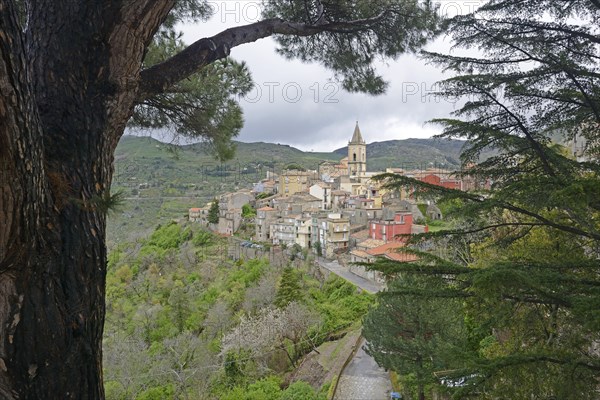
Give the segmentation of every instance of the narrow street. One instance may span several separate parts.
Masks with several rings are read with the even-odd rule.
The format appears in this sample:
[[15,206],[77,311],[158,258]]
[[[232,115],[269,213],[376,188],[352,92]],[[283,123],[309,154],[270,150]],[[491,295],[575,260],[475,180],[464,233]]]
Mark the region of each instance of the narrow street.
[[357,275],[351,272],[346,268],[342,266],[336,261],[328,261],[320,257],[317,261],[320,266],[328,270],[350,282],[362,289],[370,293],[375,293],[383,289],[382,285]]
[[363,350],[364,340],[361,346],[351,361],[344,370],[339,382],[334,398],[340,400],[384,400],[389,399],[389,394],[392,390],[392,388],[388,373],[377,365],[374,359]]
[[[389,394],[392,390],[391,384],[388,373],[384,369],[379,367],[373,358],[365,352],[363,348],[364,344],[364,340],[350,362],[343,371],[339,381],[337,389],[334,395],[334,400],[384,400],[389,399]],[[342,266],[336,261],[327,261],[320,258],[317,262],[324,268],[354,284],[364,290],[370,293],[375,293],[383,289],[383,286],[367,279],[354,274]]]

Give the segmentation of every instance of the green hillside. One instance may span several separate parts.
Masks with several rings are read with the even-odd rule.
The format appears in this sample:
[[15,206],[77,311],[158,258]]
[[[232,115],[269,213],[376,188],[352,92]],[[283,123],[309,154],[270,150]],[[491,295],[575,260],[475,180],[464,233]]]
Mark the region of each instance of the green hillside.
[[[195,223],[169,223],[158,227],[149,235],[132,242],[122,242],[110,253],[106,283],[106,317],[103,346],[104,380],[107,400],[192,399],[288,399],[325,400],[331,380],[341,367],[353,344],[345,341],[360,328],[360,322],[373,302],[373,297],[335,275],[325,276],[305,251],[305,260],[290,260],[288,256],[274,249],[258,258],[235,242],[203,230]],[[306,356],[310,359],[319,359],[319,376],[297,376]],[[271,321],[286,321],[276,325]]]
[[[367,144],[367,171],[374,171],[384,170],[388,167],[400,167],[408,169],[412,169],[425,168],[429,166],[434,166],[442,168],[457,168],[460,164],[459,157],[465,143],[464,141],[456,140],[424,139],[407,139],[405,140],[393,140],[380,142],[376,142]],[[334,153],[343,156],[347,155],[347,146],[334,151]]]

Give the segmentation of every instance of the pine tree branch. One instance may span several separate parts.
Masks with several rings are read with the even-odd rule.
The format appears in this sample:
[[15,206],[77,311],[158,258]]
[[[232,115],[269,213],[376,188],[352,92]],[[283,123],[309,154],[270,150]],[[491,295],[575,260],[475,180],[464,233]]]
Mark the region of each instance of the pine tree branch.
[[[591,42],[600,44],[600,37],[580,30],[570,29],[562,25],[554,24],[556,23],[539,22],[531,20],[526,20],[520,19],[516,21],[512,20],[496,20],[480,18],[478,19],[481,20],[492,23],[508,25],[515,27],[527,27],[534,30],[529,33],[534,33],[540,31],[548,31],[564,33],[570,38],[575,37],[579,37],[591,41]],[[600,8],[600,0],[591,0],[597,3]],[[515,30],[515,33],[525,33],[520,31]]]
[[[600,121],[600,111],[596,106],[596,102],[591,98],[589,93],[584,89],[579,81],[570,68],[561,68],[569,78],[575,85],[579,91],[585,99],[587,104],[590,108],[596,117],[596,121]],[[550,55],[551,58],[554,58],[554,55]]]
[[569,233],[596,240],[600,240],[600,234],[583,230],[573,226],[557,223],[535,212],[502,200],[498,200],[455,189],[451,189],[423,182],[417,179],[387,173],[378,175],[376,180],[392,179],[392,181],[385,184],[384,187],[388,189],[392,189],[408,184],[427,189],[429,191],[462,199],[481,204],[487,204],[493,208],[510,210],[533,218],[540,222],[542,225],[547,226]]
[[500,369],[506,367],[531,363],[546,362],[559,365],[563,365],[567,364],[580,366],[593,371],[600,371],[600,364],[573,357],[566,356],[561,358],[553,355],[543,354],[524,354],[526,355],[508,356],[504,357],[500,360],[494,361]]
[[[537,223],[531,222],[533,223],[518,222],[520,223],[501,223],[497,224],[489,225],[475,229],[465,230],[442,230],[433,234],[448,235],[460,235],[477,233],[492,229],[504,227],[527,227],[542,226],[546,226],[546,224],[541,222]],[[427,237],[428,233],[416,235],[416,236],[420,236]]]
[[277,34],[284,35],[309,36],[325,32],[338,33],[353,33],[369,29],[372,25],[381,21],[389,11],[385,11],[371,18],[342,22],[323,23],[321,18],[314,24],[309,24],[286,21],[278,18],[269,19],[242,26],[230,28],[212,37],[200,39],[179,53],[163,62],[142,71],[138,99],[140,101],[150,96],[164,92],[167,88],[198,71],[203,67],[217,60],[228,56],[232,48]]
[[[523,133],[530,143],[533,149],[537,154],[540,159],[547,174],[551,176],[557,176],[554,170],[550,165],[549,161],[539,142],[534,139],[529,130],[525,125],[522,120],[505,105],[489,92],[480,89],[472,85],[468,85],[486,97],[499,107],[505,111],[517,125],[522,133]],[[537,61],[536,58],[529,53],[510,43],[491,34],[484,30],[475,28],[479,31],[513,48],[521,51],[526,55]]]

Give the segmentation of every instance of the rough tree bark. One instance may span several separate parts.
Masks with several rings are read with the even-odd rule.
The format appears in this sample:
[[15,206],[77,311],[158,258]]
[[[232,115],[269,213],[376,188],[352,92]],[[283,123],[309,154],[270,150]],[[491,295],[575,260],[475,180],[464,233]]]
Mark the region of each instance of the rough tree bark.
[[45,2],[29,1],[26,30],[22,29],[17,19],[15,0],[0,0],[0,399],[103,399],[101,345],[105,308],[104,300],[106,264],[105,232],[106,224],[105,212],[99,202],[110,190],[114,150],[136,103],[148,96],[158,93],[217,59],[226,57],[232,47],[275,34],[309,35],[328,30],[355,31],[378,21],[380,17],[346,23],[305,25],[274,19],[230,29],[212,38],[200,40],[176,57],[146,71],[141,71],[144,54],[154,35],[176,0],[55,1]]
[[101,344],[104,319],[104,292],[106,261],[105,234],[106,218],[98,202],[110,188],[114,150],[135,104],[137,82],[145,49],[157,28],[172,6],[172,1],[126,1],[120,2],[49,2],[31,9],[26,33],[21,33],[11,2],[0,2],[0,145],[2,180],[0,184],[0,378],[0,397],[4,399],[87,399],[103,398]]

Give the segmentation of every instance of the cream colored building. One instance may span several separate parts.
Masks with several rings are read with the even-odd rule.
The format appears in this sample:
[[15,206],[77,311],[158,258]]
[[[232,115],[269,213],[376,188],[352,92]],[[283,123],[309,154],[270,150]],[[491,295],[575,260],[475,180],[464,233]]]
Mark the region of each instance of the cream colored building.
[[331,191],[332,193],[331,187],[329,184],[322,182],[318,182],[311,186],[310,185],[309,191],[310,195],[314,196],[322,201],[320,208],[322,210],[328,210],[332,208],[332,200]]
[[308,191],[310,179],[311,174],[307,172],[303,171],[293,170],[288,170],[279,176],[279,189],[278,193],[283,197],[287,197],[299,192],[304,192]]
[[337,253],[347,250],[350,234],[350,223],[349,219],[344,217],[338,213],[328,214],[327,218],[321,222],[321,229],[325,231],[323,237],[325,245],[324,248],[324,253],[326,257],[330,258],[334,257]]

